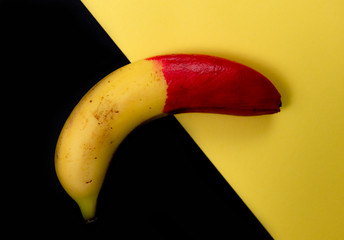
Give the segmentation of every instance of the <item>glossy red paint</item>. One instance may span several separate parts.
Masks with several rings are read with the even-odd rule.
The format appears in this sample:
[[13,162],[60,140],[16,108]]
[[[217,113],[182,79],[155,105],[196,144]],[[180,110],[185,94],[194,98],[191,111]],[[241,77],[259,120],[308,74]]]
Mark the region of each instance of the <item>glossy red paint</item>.
[[157,56],[146,60],[159,61],[162,65],[162,70],[168,85],[167,94],[167,98],[164,109],[164,113],[199,112],[216,113],[247,116],[251,115],[272,114],[280,111],[281,97],[279,93],[272,83],[265,77],[256,71],[244,65],[222,58],[204,55],[174,54],[176,55],[169,55]]

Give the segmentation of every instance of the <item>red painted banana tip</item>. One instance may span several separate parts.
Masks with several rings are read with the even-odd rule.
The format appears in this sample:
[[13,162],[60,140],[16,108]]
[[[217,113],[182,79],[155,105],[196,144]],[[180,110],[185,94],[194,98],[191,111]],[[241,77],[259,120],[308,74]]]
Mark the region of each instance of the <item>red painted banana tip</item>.
[[264,76],[258,72],[244,65],[225,59],[208,55],[186,54],[173,54],[153,57],[146,60],[158,61],[162,66],[162,70],[168,86],[167,93],[167,98],[164,110],[165,113],[198,112],[216,113],[245,116],[269,114],[280,112],[281,102],[281,96],[273,84]]

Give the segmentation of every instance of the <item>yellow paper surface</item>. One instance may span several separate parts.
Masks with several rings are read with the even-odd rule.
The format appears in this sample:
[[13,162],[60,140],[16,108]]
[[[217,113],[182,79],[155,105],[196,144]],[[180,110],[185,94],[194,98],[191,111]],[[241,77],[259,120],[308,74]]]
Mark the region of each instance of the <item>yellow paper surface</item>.
[[280,113],[268,116],[250,117],[240,117],[205,114],[191,114],[177,115],[178,119],[213,163],[275,239],[320,239],[344,239],[344,46],[344,0],[334,0],[200,0],[81,0],[120,48],[132,62],[153,55],[173,53],[200,53],[214,55],[231,59],[252,67],[266,76],[272,81],[281,93],[283,105]]

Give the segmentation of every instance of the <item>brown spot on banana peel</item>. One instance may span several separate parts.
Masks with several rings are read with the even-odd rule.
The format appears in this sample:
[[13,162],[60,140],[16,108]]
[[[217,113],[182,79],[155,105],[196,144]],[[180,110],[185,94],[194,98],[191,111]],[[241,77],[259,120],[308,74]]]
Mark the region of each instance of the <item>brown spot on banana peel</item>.
[[93,114],[93,115],[98,122],[98,125],[106,124],[113,120],[116,118],[116,114],[120,113],[119,112],[118,108],[115,106],[114,106],[110,108],[102,107],[98,107],[98,108]]

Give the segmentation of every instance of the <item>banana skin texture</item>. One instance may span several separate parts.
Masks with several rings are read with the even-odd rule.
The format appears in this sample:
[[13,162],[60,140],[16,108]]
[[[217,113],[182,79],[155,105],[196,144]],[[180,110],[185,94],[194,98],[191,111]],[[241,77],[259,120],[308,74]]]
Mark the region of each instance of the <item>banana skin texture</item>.
[[67,120],[60,134],[55,151],[55,167],[58,178],[64,189],[78,204],[84,219],[89,221],[95,217],[97,201],[109,164],[117,148],[127,135],[138,126],[147,121],[170,114],[190,112],[200,112],[249,116],[276,113],[280,111],[281,97],[274,85],[264,76],[251,68],[232,61],[216,57],[203,55],[175,54],[169,55],[157,56],[129,64],[111,73],[95,85],[78,103]]

